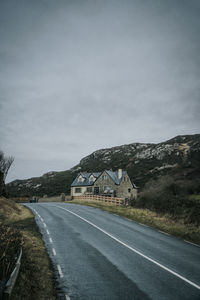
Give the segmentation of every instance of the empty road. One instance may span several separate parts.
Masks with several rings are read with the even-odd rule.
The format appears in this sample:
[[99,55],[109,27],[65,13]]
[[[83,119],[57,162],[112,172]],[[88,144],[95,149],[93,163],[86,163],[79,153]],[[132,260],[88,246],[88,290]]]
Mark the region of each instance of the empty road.
[[142,299],[168,299],[172,300],[181,299],[200,299],[200,247],[163,233],[151,228],[96,208],[72,204],[60,203],[26,204],[33,211],[55,269],[60,288],[67,299]]

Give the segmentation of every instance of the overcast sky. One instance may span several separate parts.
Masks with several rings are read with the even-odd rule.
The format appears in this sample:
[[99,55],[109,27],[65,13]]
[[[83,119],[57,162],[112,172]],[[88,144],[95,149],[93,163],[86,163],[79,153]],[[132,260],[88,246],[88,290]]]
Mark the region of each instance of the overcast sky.
[[52,0],[0,0],[0,127],[1,149],[5,154],[14,156],[15,160],[7,178],[7,182],[16,179],[22,179],[41,175],[52,170],[56,171],[69,169],[79,162],[81,158],[98,149],[136,142],[162,142],[177,135],[200,133],[200,0]]

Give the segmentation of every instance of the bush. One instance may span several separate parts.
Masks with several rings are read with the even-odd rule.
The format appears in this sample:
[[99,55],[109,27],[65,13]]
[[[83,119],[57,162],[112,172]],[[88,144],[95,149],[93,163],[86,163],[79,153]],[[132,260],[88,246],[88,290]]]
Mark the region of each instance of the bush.
[[190,184],[184,181],[180,182],[175,182],[173,178],[168,176],[164,176],[156,180],[152,180],[147,183],[135,203],[135,206],[143,208],[147,208],[153,210],[163,213],[168,213],[176,217],[180,217],[184,218],[185,222],[190,223],[200,224],[200,203],[199,199],[194,199],[189,197],[189,193],[190,189],[188,187],[192,186],[196,188],[195,182]]

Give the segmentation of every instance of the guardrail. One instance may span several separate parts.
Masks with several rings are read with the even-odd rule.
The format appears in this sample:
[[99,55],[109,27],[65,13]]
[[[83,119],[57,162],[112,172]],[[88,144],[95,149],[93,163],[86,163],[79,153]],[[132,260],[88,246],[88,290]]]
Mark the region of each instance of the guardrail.
[[73,196],[74,201],[75,200],[79,200],[94,201],[99,201],[110,204],[110,205],[119,206],[123,206],[125,202],[123,198],[114,197],[110,196],[92,195],[83,195],[79,196]]
[[14,287],[19,271],[21,263],[22,251],[22,247],[20,250],[20,253],[18,258],[14,269],[10,276],[10,277],[5,286],[5,288],[3,294],[3,300],[7,300],[10,299],[12,291]]

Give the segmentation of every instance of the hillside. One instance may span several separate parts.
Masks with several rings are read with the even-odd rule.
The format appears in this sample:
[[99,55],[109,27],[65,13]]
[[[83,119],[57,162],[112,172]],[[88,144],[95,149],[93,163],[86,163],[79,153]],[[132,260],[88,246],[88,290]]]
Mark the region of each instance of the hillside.
[[176,180],[186,180],[191,181],[200,179],[200,134],[179,136],[167,141],[157,144],[136,143],[98,150],[83,158],[80,163],[69,170],[61,172],[50,172],[40,177],[27,179],[28,180],[16,180],[8,184],[7,185],[7,191],[10,197],[18,196],[33,195],[41,196],[46,195],[50,196],[57,195],[63,192],[67,194],[70,192],[70,186],[73,180],[79,172],[86,171],[100,171],[106,169],[116,170],[119,168],[126,169],[130,177],[141,190],[146,182],[153,178],[155,179],[165,175],[170,175]]

